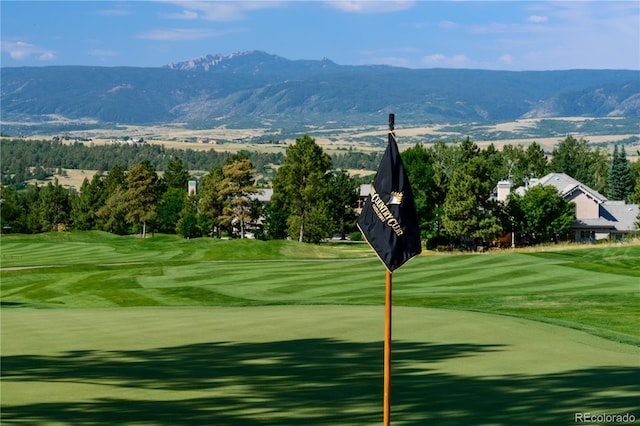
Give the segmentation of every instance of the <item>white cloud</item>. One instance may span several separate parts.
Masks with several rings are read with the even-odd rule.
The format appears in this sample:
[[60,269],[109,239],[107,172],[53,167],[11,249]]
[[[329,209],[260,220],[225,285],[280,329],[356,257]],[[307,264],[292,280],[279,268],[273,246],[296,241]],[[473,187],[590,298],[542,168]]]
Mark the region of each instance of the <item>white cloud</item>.
[[451,30],[460,28],[460,26],[458,23],[451,21],[450,21],[444,20],[446,21],[442,21],[438,24],[440,28]]
[[469,33],[474,34],[488,35],[495,34],[513,34],[534,33],[542,32],[546,30],[545,26],[533,25],[527,25],[507,23],[493,22],[492,23],[480,25],[473,25],[469,27]]
[[124,16],[132,14],[130,13],[132,12],[128,9],[120,8],[116,8],[112,9],[104,9],[97,11],[97,14],[103,16]]
[[410,67],[413,65],[411,61],[401,57],[393,56],[388,56],[379,58],[375,62],[376,64],[387,65],[397,67]]
[[406,67],[411,68],[416,67],[416,55],[420,55],[422,51],[420,48],[405,46],[403,47],[384,48],[371,50],[360,50],[357,52],[360,59],[358,62],[362,64],[377,64],[401,67]]
[[161,41],[174,41],[199,40],[217,37],[233,32],[236,32],[240,30],[230,31],[232,30],[224,31],[209,29],[186,29],[174,28],[172,29],[162,29],[152,30],[137,34],[136,38]]
[[198,16],[197,12],[189,10],[184,10],[178,13],[167,14],[161,15],[164,17],[169,19],[184,20],[193,20],[198,19],[199,16]]
[[527,18],[527,22],[536,23],[543,23],[548,21],[548,16],[532,15]]
[[325,0],[325,4],[336,9],[346,12],[353,13],[360,13],[364,14],[369,13],[383,13],[400,11],[408,9],[415,5],[415,1],[403,0],[372,1],[370,0],[347,0],[341,1],[329,0]]
[[174,4],[183,8],[183,12],[165,15],[165,17],[176,19],[201,19],[209,21],[231,21],[242,20],[246,18],[246,13],[255,10],[277,8],[281,7],[286,2],[278,1],[179,1],[171,0],[167,2]]
[[91,56],[102,57],[114,57],[119,55],[118,52],[112,50],[98,49],[91,49],[86,52],[86,53]]
[[37,56],[36,58],[41,61],[48,61],[53,60],[57,57],[50,51],[45,51],[38,55]]
[[[522,46],[523,53],[519,54],[525,68],[533,69],[604,68],[617,68],[640,69],[640,28],[638,24],[640,13],[639,2],[612,1],[608,2],[575,2],[544,2],[545,9],[536,10],[532,15],[549,17],[549,22],[555,23],[542,25],[531,23],[531,27],[538,29],[537,34],[529,40],[528,44]],[[544,27],[544,31],[538,30]]]
[[42,48],[26,42],[18,41],[2,40],[0,46],[0,50],[8,54],[12,59],[19,60],[26,60],[33,56],[38,60],[43,61],[49,61],[56,58],[54,51]]
[[508,54],[504,54],[499,57],[499,62],[503,64],[510,65],[512,65],[514,61],[514,59],[512,55]]
[[466,55],[460,54],[451,56],[447,56],[443,54],[438,53],[434,54],[425,56],[421,59],[421,63],[425,66],[430,67],[437,67],[458,68],[467,67],[471,65],[471,61]]

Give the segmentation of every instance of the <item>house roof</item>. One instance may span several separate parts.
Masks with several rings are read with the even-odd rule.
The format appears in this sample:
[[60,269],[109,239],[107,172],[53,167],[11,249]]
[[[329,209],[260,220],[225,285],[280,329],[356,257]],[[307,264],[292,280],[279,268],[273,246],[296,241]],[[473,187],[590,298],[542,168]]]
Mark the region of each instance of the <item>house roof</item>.
[[[529,182],[529,186],[542,185],[551,185],[555,187],[563,197],[570,197],[575,191],[579,191],[585,194],[600,206],[599,217],[590,219],[576,219],[573,224],[575,228],[594,228],[609,229],[615,232],[625,232],[637,230],[636,221],[638,220],[639,208],[638,204],[627,204],[623,201],[614,201],[608,200],[605,196],[567,175],[563,173],[551,173],[539,179],[533,179]],[[524,195],[527,187],[519,187],[516,190],[519,195]]]
[[564,196],[570,195],[573,191],[580,190],[601,204],[608,200],[605,196],[567,175],[563,173],[550,173],[539,179],[530,181],[531,186],[540,184],[541,185],[552,185]]
[[615,223],[611,221],[601,217],[594,219],[573,219],[573,227],[577,229],[591,228],[613,230],[616,228]]
[[371,189],[372,185],[370,184],[361,184],[359,190],[360,188],[360,197],[366,197],[371,193]]
[[265,189],[261,189],[256,193],[251,195],[250,198],[255,199],[263,203],[269,203],[273,194],[273,189],[271,188],[263,188]]
[[637,229],[635,223],[638,219],[639,209],[639,205],[635,204],[624,204],[623,202],[613,201],[608,201],[603,204],[602,207],[614,220],[612,221],[617,231],[632,231]]

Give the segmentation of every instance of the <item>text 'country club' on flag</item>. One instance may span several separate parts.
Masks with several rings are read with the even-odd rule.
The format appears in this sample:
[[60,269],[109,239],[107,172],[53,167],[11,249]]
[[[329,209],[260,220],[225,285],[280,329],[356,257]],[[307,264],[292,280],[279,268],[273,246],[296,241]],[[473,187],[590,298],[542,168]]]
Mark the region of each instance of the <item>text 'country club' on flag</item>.
[[421,245],[415,203],[409,180],[404,168],[393,129],[394,123],[394,114],[389,115],[389,137],[387,146],[377,172],[369,195],[366,200],[358,221],[358,225],[365,238],[389,271],[392,272],[421,252]]

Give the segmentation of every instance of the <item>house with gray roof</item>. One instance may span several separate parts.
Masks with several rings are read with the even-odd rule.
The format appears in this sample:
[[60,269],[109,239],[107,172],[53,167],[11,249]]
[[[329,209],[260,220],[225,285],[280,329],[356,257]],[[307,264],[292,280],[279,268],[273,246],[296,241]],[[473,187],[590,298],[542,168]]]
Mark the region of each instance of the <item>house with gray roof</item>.
[[[640,207],[636,204],[627,204],[623,201],[608,200],[605,196],[563,173],[551,173],[539,179],[531,179],[526,187],[520,187],[515,190],[519,195],[523,195],[527,188],[536,185],[553,185],[565,200],[575,203],[575,218],[573,222],[574,238],[576,242],[586,242],[604,239],[620,239],[626,235],[635,234],[639,231],[636,225]],[[509,193],[505,190],[506,182],[501,182],[503,186],[502,194]],[[498,199],[500,199],[500,182],[498,188]]]

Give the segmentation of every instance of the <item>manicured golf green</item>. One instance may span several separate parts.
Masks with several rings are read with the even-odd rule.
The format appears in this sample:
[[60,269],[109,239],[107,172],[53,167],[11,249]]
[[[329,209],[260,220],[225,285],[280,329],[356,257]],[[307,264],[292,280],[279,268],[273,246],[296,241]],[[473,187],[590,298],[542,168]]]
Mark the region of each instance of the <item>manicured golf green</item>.
[[[18,309],[3,311],[2,422],[32,424],[137,424],[296,425],[303,424],[378,425],[381,419],[383,307],[354,306],[275,306],[231,308],[217,307],[44,310]],[[561,327],[497,315],[446,310],[402,307],[394,309],[392,399],[393,423],[404,425],[445,424],[573,424],[575,412],[631,412],[638,407],[640,349]]]
[[[82,424],[351,425],[380,424],[382,417],[382,349],[384,314],[384,269],[365,244],[308,245],[291,242],[184,240],[167,235],[141,239],[92,232],[1,237],[2,424]],[[469,255],[425,255],[414,259],[394,274],[392,424],[574,424],[576,413],[634,414],[640,420],[640,244],[567,250]]]

